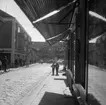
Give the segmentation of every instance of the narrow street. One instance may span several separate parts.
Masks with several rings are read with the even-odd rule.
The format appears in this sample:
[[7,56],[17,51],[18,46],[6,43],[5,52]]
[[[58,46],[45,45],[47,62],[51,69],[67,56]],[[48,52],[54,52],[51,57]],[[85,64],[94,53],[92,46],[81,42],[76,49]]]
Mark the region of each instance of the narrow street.
[[[35,64],[31,65],[28,67],[24,67],[13,69],[12,68],[9,72],[2,74],[0,74],[0,105],[20,105],[25,102],[26,99],[33,98],[33,95],[37,94],[38,90],[40,90],[41,86],[41,85],[47,78],[50,74],[51,70],[50,64],[49,64],[43,63],[45,64]],[[106,101],[105,96],[106,98],[106,71],[97,67],[89,65],[89,85],[88,90],[89,88],[89,93],[92,93],[97,99],[101,104],[101,105],[105,105]],[[35,94],[32,94],[33,93]]]
[[97,99],[101,104],[102,105],[106,105],[106,71],[102,69],[98,68],[100,67],[91,66],[90,64],[89,69],[89,84],[88,82],[89,85],[88,90],[89,88],[89,93],[92,93]]
[[6,73],[0,75],[0,105],[15,105],[21,102],[24,97],[31,94],[32,91],[33,93],[33,90],[37,90],[38,87],[39,89],[39,85],[47,78],[51,71],[51,69],[50,64],[34,64],[28,67],[24,67],[16,69],[13,69]]

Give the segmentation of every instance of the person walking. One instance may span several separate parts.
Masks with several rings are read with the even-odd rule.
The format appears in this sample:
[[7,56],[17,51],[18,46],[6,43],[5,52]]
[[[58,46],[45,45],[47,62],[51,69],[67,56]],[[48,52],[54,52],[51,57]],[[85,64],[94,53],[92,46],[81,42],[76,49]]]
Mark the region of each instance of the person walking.
[[4,58],[4,72],[8,72],[7,71],[8,60],[6,56]]
[[54,75],[54,71],[56,70],[56,76],[58,76],[59,65],[57,61],[57,58],[55,58],[55,59],[52,65],[51,64],[52,70],[52,75]]
[[56,62],[56,75],[58,76],[59,64],[60,63]]
[[56,67],[55,62],[53,62],[52,66],[51,64],[52,70],[52,75],[54,75],[55,65]]
[[0,59],[0,71],[2,68],[2,61]]

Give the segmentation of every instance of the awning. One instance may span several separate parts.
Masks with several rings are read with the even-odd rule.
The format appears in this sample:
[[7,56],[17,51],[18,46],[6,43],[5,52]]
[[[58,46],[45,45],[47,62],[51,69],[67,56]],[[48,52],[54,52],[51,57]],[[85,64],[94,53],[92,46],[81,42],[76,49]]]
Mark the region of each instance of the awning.
[[57,42],[58,42],[63,39],[67,37],[69,35],[70,31],[70,29],[65,30],[63,33],[62,33],[56,36],[46,39],[47,41],[47,43],[48,41],[50,45],[51,43],[51,45],[56,43]]
[[[23,11],[29,19],[34,26],[35,27],[36,27],[46,40],[51,44],[55,43],[59,41],[66,36],[67,36],[68,32],[67,30],[68,30],[71,23],[71,19],[73,15],[74,10],[76,6],[76,0],[15,0],[15,1],[18,5]],[[38,19],[39,19],[48,14],[56,10],[61,10],[58,13],[52,16],[37,23],[33,23]]]
[[106,0],[89,0],[89,15],[90,13],[89,18],[89,39],[95,38],[101,35],[105,32],[106,32],[106,17],[105,19],[106,15]]

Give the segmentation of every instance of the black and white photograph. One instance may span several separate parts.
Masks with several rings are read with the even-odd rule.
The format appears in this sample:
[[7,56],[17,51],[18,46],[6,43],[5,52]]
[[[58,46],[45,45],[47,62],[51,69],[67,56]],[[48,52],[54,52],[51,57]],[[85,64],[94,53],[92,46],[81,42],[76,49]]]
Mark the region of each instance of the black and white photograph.
[[106,40],[106,0],[0,0],[0,105],[106,105],[106,46],[105,48]]

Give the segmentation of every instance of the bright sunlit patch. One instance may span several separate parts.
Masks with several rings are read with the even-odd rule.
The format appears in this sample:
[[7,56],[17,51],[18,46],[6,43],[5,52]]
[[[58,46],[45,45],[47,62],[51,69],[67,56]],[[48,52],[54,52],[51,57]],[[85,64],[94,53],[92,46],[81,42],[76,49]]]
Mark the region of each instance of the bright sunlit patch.
[[98,36],[97,37],[90,40],[89,39],[89,43],[96,43],[98,38],[100,38],[102,35]]
[[92,11],[89,11],[89,13],[90,15],[102,20],[106,22],[106,18]]
[[32,22],[35,23],[36,23],[45,19],[58,13],[60,10],[56,10],[52,12],[39,19],[35,21]]

